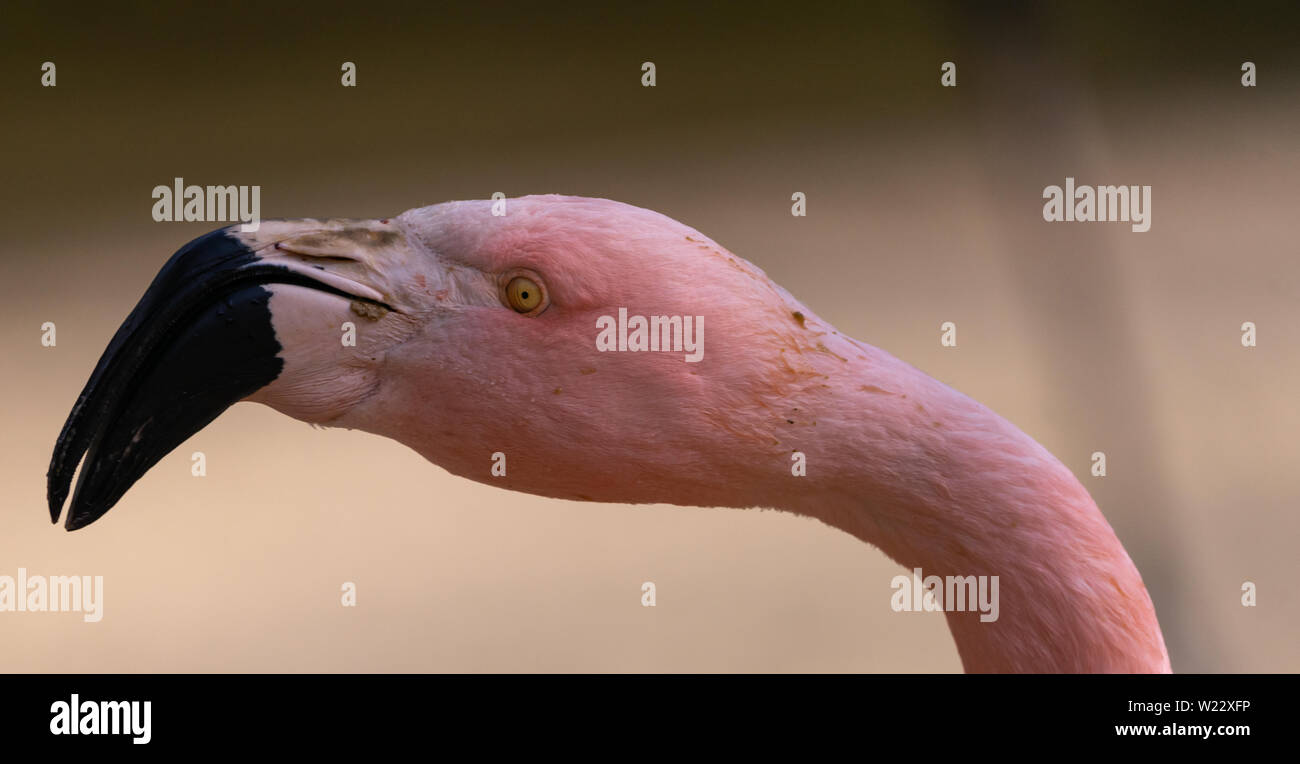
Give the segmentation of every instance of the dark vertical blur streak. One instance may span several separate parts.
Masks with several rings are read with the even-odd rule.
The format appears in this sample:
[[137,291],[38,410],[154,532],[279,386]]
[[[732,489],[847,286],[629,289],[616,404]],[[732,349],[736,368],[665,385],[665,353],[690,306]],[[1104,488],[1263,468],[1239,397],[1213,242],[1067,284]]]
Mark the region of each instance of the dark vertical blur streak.
[[[1028,3],[1002,5],[997,13],[963,7],[964,75],[958,85],[972,90],[974,154],[982,158],[993,197],[1012,202],[993,206],[1001,234],[1009,244],[1005,252],[1036,341],[1036,350],[1056,397],[1053,408],[1063,431],[1078,433],[1075,452],[1059,454],[1083,479],[1137,564],[1154,602],[1175,672],[1199,672],[1219,667],[1219,641],[1209,622],[1193,623],[1186,594],[1187,544],[1179,538],[1177,494],[1157,455],[1162,453],[1161,436],[1146,404],[1153,392],[1144,376],[1117,277],[1116,251],[1093,244],[1097,237],[1070,236],[1057,225],[1024,226],[1022,221],[1043,203],[1036,192],[1050,184],[1062,185],[1067,174],[1080,183],[1141,183],[1132,178],[1091,180],[1098,150],[1108,138],[1093,127],[1096,115],[1089,85],[1053,52],[1055,26],[1042,8]],[[1088,477],[1092,441],[1107,454],[1108,472],[1103,483]],[[1107,512],[1107,503],[1126,504],[1125,512]]]

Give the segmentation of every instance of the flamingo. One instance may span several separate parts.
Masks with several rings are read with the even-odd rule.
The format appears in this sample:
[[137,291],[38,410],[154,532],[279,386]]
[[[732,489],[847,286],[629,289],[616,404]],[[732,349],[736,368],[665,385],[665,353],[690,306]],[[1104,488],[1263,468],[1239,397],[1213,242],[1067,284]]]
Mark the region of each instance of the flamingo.
[[[964,669],[969,672],[1169,672],[1169,659],[1150,597],[1133,562],[1080,481],[1042,446],[993,411],[881,350],[841,333],[755,267],[700,232],[654,211],[603,199],[546,195],[497,201],[458,201],[411,209],[392,219],[265,220],[256,231],[222,228],[189,242],[168,261],[108,346],[62,428],[47,475],[50,518],[57,523],[79,461],[83,464],[64,524],[71,531],[96,521],[159,459],[238,400],[254,401],[311,424],[362,430],[397,440],[455,475],[517,491],[572,500],[785,510],[819,520],[878,548],[905,568],[939,576],[999,576],[1000,616],[992,622],[967,609],[944,612]],[[695,317],[701,349],[694,363],[666,341],[658,352],[619,352],[598,346],[597,335],[614,315]]]

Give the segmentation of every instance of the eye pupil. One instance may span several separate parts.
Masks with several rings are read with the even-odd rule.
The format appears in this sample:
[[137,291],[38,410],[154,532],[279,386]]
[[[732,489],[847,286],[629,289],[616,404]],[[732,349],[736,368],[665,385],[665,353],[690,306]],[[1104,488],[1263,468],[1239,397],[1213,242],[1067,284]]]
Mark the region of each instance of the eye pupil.
[[505,287],[503,297],[510,308],[520,313],[531,313],[541,307],[545,300],[543,291],[535,281],[525,276],[515,276]]

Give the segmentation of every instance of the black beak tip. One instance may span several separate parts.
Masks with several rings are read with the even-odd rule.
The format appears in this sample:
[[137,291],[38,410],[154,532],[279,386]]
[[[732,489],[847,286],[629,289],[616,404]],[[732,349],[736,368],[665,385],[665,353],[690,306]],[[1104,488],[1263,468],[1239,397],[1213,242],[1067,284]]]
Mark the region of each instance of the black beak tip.
[[53,470],[47,474],[47,501],[51,523],[57,524],[62,511],[63,505],[66,499],[66,491],[60,491],[59,485],[54,475]]
[[[305,279],[276,266],[256,266],[256,256],[223,229],[199,237],[177,252],[165,266],[109,344],[67,420],[57,442],[47,480],[47,496],[52,524],[57,522],[70,492],[64,526],[69,532],[90,525],[109,511],[129,487],[160,459],[234,403],[276,379],[283,365],[270,314],[267,283]],[[70,483],[79,462],[82,469],[74,492]]]

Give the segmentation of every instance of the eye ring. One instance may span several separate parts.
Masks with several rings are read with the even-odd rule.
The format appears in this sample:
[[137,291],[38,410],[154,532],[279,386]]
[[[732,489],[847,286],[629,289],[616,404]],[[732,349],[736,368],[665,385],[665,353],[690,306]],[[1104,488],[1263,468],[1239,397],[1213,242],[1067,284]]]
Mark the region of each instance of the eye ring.
[[550,303],[548,292],[540,275],[530,269],[516,268],[503,272],[498,279],[499,296],[503,305],[524,316],[535,316],[546,310]]

